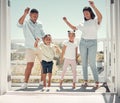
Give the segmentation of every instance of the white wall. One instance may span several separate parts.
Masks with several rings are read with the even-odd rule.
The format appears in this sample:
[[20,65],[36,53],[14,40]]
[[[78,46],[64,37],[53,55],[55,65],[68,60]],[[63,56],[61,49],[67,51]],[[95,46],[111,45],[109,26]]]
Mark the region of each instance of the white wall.
[[5,93],[8,89],[8,84],[7,79],[9,72],[8,72],[10,68],[10,27],[9,29],[10,23],[10,18],[9,20],[10,16],[9,13],[8,0],[0,0],[0,94],[1,94]]

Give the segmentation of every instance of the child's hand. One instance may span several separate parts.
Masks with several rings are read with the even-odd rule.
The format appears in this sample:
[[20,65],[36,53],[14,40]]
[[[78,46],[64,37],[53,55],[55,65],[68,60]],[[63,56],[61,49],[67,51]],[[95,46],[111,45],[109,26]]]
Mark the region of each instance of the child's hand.
[[56,53],[61,53],[62,52],[59,47],[55,45],[54,48],[55,46]]
[[60,64],[62,64],[64,59],[62,56],[60,59]]
[[34,46],[36,49],[38,47],[38,43],[39,42],[35,41]]

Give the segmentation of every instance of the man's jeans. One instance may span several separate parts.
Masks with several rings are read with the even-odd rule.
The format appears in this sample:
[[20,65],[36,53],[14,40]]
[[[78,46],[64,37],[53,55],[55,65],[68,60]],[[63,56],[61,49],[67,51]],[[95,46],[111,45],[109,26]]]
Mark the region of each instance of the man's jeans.
[[81,38],[80,45],[80,51],[82,62],[83,74],[84,80],[88,80],[88,61],[91,68],[95,82],[98,82],[98,72],[96,66],[96,59],[97,45],[97,40],[95,39],[90,40],[92,39],[85,39]]

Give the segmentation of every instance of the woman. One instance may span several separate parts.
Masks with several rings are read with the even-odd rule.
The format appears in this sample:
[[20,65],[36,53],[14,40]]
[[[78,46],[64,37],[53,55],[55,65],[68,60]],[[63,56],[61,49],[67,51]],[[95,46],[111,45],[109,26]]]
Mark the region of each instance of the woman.
[[[83,74],[84,78],[84,82],[83,86],[87,86],[88,80],[88,61],[90,66],[91,67],[95,82],[95,86],[97,89],[99,85],[98,74],[96,67],[96,60],[97,44],[97,32],[100,24],[102,20],[102,15],[98,9],[96,7],[93,1],[89,1],[89,3],[92,8],[92,9],[89,7],[85,7],[83,8],[84,22],[79,24],[80,25],[76,26],[73,25],[68,21],[66,17],[63,17],[63,19],[65,22],[71,29],[76,30],[80,30],[82,33],[82,35],[80,43],[80,51],[82,62]],[[94,11],[95,12],[97,17],[95,19],[95,16]],[[92,11],[93,8],[94,12]]]

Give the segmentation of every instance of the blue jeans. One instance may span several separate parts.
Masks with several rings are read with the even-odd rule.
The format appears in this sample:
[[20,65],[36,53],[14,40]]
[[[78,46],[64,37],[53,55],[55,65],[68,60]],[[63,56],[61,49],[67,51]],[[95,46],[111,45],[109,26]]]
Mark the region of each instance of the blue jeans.
[[92,71],[95,82],[98,82],[98,72],[96,66],[96,60],[97,46],[97,40],[95,39],[90,40],[92,39],[85,39],[81,38],[80,45],[80,51],[82,63],[83,73],[84,80],[88,80],[88,61],[90,66],[90,67]]

